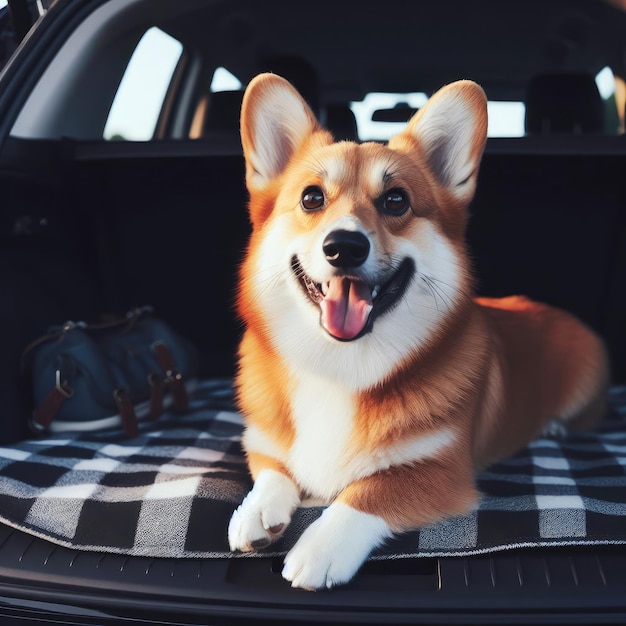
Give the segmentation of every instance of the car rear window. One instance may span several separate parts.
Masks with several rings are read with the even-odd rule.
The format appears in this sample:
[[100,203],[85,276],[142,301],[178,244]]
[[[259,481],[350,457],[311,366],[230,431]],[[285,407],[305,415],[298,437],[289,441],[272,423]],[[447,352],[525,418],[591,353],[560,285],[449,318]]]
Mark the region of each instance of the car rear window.
[[110,140],[124,140],[139,141],[152,139],[176,68],[183,53],[183,45],[173,37],[156,27],[152,27],[145,32],[134,51],[122,78],[111,107],[104,130],[104,138]]

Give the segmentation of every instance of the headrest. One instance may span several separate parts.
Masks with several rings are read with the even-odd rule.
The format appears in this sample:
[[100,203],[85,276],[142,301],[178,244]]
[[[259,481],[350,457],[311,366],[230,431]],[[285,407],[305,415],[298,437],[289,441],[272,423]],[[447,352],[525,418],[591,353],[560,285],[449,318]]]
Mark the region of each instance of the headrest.
[[345,140],[354,141],[358,140],[358,130],[355,116],[349,105],[337,104],[329,104],[326,108],[326,115],[325,126],[333,135],[337,141]]
[[585,74],[547,74],[534,77],[528,86],[526,103],[525,126],[527,134],[576,133],[601,133],[604,128],[604,105],[593,76]]
[[224,131],[238,134],[240,126],[240,116],[243,93],[242,89],[234,91],[225,91],[210,93],[208,101],[208,108],[204,125],[204,134]]
[[307,102],[316,116],[319,116],[320,108],[320,95],[319,78],[316,69],[306,60],[300,57],[282,56],[274,56],[265,59],[261,67],[262,71],[272,72],[288,80],[298,91]]

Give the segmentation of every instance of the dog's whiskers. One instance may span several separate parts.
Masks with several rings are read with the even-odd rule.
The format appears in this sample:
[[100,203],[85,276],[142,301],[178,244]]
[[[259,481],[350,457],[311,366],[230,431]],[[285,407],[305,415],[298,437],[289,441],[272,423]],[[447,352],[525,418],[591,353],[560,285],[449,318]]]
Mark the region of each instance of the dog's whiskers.
[[430,293],[435,307],[438,312],[449,311],[454,308],[459,300],[471,299],[467,292],[446,282],[429,275],[421,274],[418,276],[422,281]]
[[426,276],[422,275],[420,277],[430,292],[432,296],[435,306],[436,310],[439,312],[440,310],[438,304],[437,295],[433,285],[428,279]]
[[465,290],[459,287],[453,285],[433,276],[428,276],[429,279],[435,283],[441,284],[447,288],[457,292],[460,296],[465,297],[470,297]]
[[435,295],[439,296],[443,306],[448,310],[454,305],[454,298],[450,294],[446,293],[445,289],[438,285],[436,281],[429,276],[421,275],[422,279],[428,287],[433,295],[435,302],[437,307],[437,299]]
[[[264,268],[262,273],[258,272],[255,276],[255,283],[260,289],[258,290],[259,294],[263,294],[267,291],[272,289],[280,282],[283,277],[283,272],[277,266],[270,268]],[[269,274],[271,271],[271,274],[267,276],[263,276],[260,274]]]

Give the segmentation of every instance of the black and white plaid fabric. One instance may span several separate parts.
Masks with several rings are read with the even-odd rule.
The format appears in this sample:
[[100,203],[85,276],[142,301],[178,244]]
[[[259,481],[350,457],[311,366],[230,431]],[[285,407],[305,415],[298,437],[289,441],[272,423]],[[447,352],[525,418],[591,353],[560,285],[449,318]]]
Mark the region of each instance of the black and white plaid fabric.
[[[121,432],[104,432],[72,437],[60,435],[0,449],[0,521],[56,543],[80,549],[157,557],[230,557],[226,535],[231,513],[251,487],[240,445],[241,419],[234,409],[230,381],[207,381],[193,394],[191,412],[185,416],[165,415],[157,422],[144,425],[140,436],[128,441]],[[612,390],[612,413],[594,432],[563,438],[541,438],[516,455],[481,474],[478,484],[484,496],[476,512],[400,536],[375,554],[373,558],[394,558],[410,556],[466,555],[524,546],[626,543],[626,388]],[[285,536],[265,554],[283,554],[293,545],[304,528],[320,515],[322,508],[299,508]]]

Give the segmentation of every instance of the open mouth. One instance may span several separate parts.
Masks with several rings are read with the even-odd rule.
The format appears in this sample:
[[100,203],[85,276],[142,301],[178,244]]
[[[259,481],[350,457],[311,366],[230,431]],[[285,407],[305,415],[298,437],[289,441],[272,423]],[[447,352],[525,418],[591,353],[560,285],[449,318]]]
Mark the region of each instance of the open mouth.
[[356,277],[350,276],[337,276],[324,283],[317,283],[305,273],[296,255],[291,259],[291,267],[307,297],[320,308],[320,323],[329,334],[340,341],[352,341],[371,331],[375,318],[391,309],[402,297],[415,271],[414,261],[407,258],[402,261],[391,277],[381,284],[369,284]]

